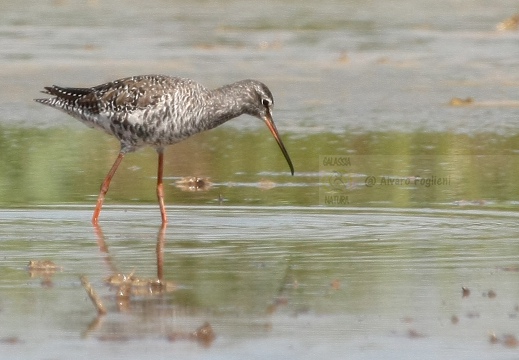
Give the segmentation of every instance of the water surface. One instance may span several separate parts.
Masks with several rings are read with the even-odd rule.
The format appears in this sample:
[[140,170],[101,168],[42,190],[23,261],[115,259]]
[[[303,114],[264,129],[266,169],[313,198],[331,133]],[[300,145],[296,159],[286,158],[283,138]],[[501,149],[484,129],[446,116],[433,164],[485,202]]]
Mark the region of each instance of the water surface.
[[[106,208],[100,231],[96,232],[85,220],[91,210],[71,206],[28,210],[5,210],[1,212],[4,224],[0,233],[4,253],[1,307],[3,351],[26,358],[63,357],[72,347],[82,359],[95,353],[102,357],[137,358],[150,354],[161,357],[173,352],[187,358],[212,357],[272,357],[313,358],[323,353],[337,359],[348,352],[356,357],[437,358],[455,353],[477,358],[504,358],[517,351],[489,341],[491,331],[500,337],[515,331],[517,324],[517,253],[509,245],[518,235],[517,213],[500,211],[384,211],[369,209],[312,209],[296,207],[177,207],[170,209],[171,224],[164,234],[163,264],[164,278],[178,285],[175,291],[154,296],[134,296],[126,307],[118,306],[114,292],[102,280],[116,272],[150,278],[157,277],[156,241],[160,237],[156,208]],[[173,333],[192,332],[208,320],[218,337],[209,347],[189,340],[168,341],[167,336]],[[109,311],[94,327],[95,311],[79,281],[79,275],[86,275],[100,294]],[[63,268],[50,277],[30,277],[25,265],[30,259],[52,259]],[[462,286],[470,290],[470,296],[462,297]],[[424,348],[434,353],[423,354]]]
[[[517,212],[518,198],[518,31],[496,31],[496,24],[518,11],[516,1],[383,1],[265,2],[260,4],[242,1],[127,1],[66,1],[40,2],[0,2],[0,248],[2,253],[0,289],[0,358],[52,358],[119,358],[168,357],[224,359],[405,358],[513,358],[517,353]],[[114,179],[97,229],[89,224],[100,183],[117,155],[119,144],[108,136],[88,128],[64,114],[33,102],[44,85],[91,86],[121,77],[154,73],[190,77],[211,88],[248,77],[264,81],[275,97],[274,119],[297,170],[293,178],[279,149],[261,122],[245,116],[167,149],[165,168],[166,203],[171,224],[161,233],[155,196],[156,154],[151,148],[127,155]],[[176,286],[174,291],[151,295],[133,295],[122,304],[103,279],[116,273],[133,274],[143,279],[163,278]],[[87,275],[109,312],[99,319],[78,278]],[[51,276],[28,272],[28,261],[48,259],[62,268]],[[190,334],[207,321],[217,336],[210,344],[194,340]],[[198,177],[211,186],[192,191],[184,180]],[[466,100],[464,106],[451,106],[452,98]]]

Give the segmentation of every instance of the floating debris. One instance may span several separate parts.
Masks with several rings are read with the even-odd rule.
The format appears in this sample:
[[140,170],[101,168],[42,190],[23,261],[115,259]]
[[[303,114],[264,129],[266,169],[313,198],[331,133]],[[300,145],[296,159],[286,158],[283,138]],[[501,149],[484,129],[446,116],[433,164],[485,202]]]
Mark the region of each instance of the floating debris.
[[342,51],[339,55],[338,60],[339,63],[346,64],[350,62],[350,59],[346,51]]
[[0,338],[0,343],[9,344],[16,344],[23,343],[23,341],[19,338],[16,336],[8,336],[10,337]]
[[519,14],[517,14],[513,16],[504,20],[495,26],[498,31],[510,31],[519,29]]
[[216,336],[211,326],[208,322],[205,322],[202,326],[195,330],[192,335],[197,341],[201,342],[206,345],[209,345],[214,340]]
[[491,332],[489,335],[489,342],[492,344],[502,343],[505,347],[514,348],[515,348],[519,346],[519,342],[514,334],[504,334],[501,339],[497,337],[495,333]]
[[87,293],[97,311],[99,315],[103,315],[107,313],[106,309],[103,304],[100,298],[91,285],[87,277],[85,276],[81,276],[80,278],[81,282]]
[[454,325],[458,324],[459,320],[458,316],[454,315],[452,315],[451,318],[451,323]]
[[119,273],[112,275],[106,278],[104,281],[109,285],[115,286],[119,286],[125,283],[130,283],[137,279],[134,275],[134,274],[133,270],[129,275],[127,275]]
[[509,267],[505,267],[499,268],[503,271],[515,272],[519,272],[519,266],[507,266]]
[[42,270],[49,271],[54,271],[63,269],[61,267],[56,265],[53,261],[47,260],[31,260],[28,265],[28,269],[31,270],[35,270],[44,271]]
[[275,313],[280,306],[284,306],[288,304],[289,300],[287,296],[281,294],[274,298],[272,303],[268,305],[266,310],[267,314],[271,314]]
[[212,184],[209,180],[209,178],[189,177],[185,177],[175,182],[177,187],[184,191],[205,191],[209,190],[212,186]]
[[330,285],[332,289],[337,290],[339,290],[341,286],[341,284],[340,280],[336,279],[334,279],[331,283]]
[[462,298],[464,298],[470,296],[470,289],[467,287],[462,287]]
[[510,334],[505,334],[503,337],[503,342],[504,346],[514,348],[518,346],[519,344],[518,340],[517,339],[514,335]]
[[142,279],[135,276],[133,272],[128,275],[120,274],[116,274],[108,277],[104,280],[108,285],[118,287],[117,294],[118,299],[128,297],[131,295],[138,296],[155,295],[173,291],[176,290],[176,285],[170,281],[165,281],[158,279]]
[[496,297],[497,295],[493,290],[489,290],[486,294],[483,295],[485,295],[490,299],[492,299]]
[[410,316],[406,316],[404,317],[400,320],[404,323],[405,323],[409,324],[413,322],[415,320]]
[[30,260],[27,266],[31,277],[49,277],[53,275],[57,271],[61,271],[62,267],[56,265],[53,261],[47,260]]
[[494,332],[491,332],[489,335],[489,341],[491,344],[495,344],[499,342],[499,340]]
[[61,271],[62,267],[56,265],[53,261],[47,260],[32,260],[28,262],[27,268],[29,271],[29,276],[32,278],[42,278],[42,286],[47,287],[52,287],[53,284],[51,278],[57,271]]
[[194,331],[189,333],[177,332],[171,333],[167,335],[167,339],[170,341],[187,340],[196,341],[201,344],[207,347],[210,346],[216,337],[214,331],[209,323],[210,322],[206,322]]
[[258,187],[263,190],[269,190],[275,187],[276,187],[276,183],[274,181],[266,179],[261,179],[258,184]]
[[425,336],[424,334],[417,331],[413,329],[409,329],[408,333],[408,337],[413,339],[414,338],[424,338]]
[[259,44],[259,48],[262,50],[275,49],[281,49],[283,46],[282,42],[279,40],[275,40],[270,42],[265,41],[261,41]]
[[465,99],[455,97],[451,99],[449,103],[450,106],[465,106],[473,104],[474,100],[472,99],[474,98],[468,97]]

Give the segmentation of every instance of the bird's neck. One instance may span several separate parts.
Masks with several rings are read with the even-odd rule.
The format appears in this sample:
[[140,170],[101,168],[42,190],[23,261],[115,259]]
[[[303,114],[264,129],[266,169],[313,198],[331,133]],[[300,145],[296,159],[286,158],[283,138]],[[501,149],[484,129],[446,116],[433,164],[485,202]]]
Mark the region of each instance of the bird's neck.
[[210,129],[220,125],[236,117],[249,112],[249,107],[246,94],[243,87],[239,81],[210,91],[208,95],[208,100],[206,104],[206,108],[204,120],[207,129]]

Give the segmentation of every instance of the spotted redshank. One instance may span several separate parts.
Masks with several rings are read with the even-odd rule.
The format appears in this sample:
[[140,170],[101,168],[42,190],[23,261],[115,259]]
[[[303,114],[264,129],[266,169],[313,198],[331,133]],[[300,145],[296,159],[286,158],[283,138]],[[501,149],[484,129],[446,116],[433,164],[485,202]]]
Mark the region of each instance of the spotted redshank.
[[97,226],[100,212],[112,178],[126,153],[132,152],[144,146],[154,147],[158,153],[157,194],[163,224],[168,223],[164,204],[163,179],[163,153],[165,147],[179,142],[197,133],[214,128],[229,120],[244,114],[252,115],[264,121],[278,144],[290,168],[292,176],[294,172],[293,165],[272,119],[273,97],[267,86],[257,80],[244,80],[211,90],[190,79],[157,75],[146,75],[125,78],[88,88],[69,88],[56,86],[46,87],[44,92],[54,97],[43,99],[35,99],[35,101],[61,110],[78,119],[88,126],[100,129],[120,140],[120,151],[110,170],[103,181],[91,222]]

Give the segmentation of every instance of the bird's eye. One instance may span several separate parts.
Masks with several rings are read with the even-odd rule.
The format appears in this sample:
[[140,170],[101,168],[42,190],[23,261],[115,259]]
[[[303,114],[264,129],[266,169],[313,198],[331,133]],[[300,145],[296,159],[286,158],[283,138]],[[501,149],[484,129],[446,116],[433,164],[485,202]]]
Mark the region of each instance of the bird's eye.
[[271,101],[268,99],[262,99],[262,102],[263,106],[268,107],[271,105]]

